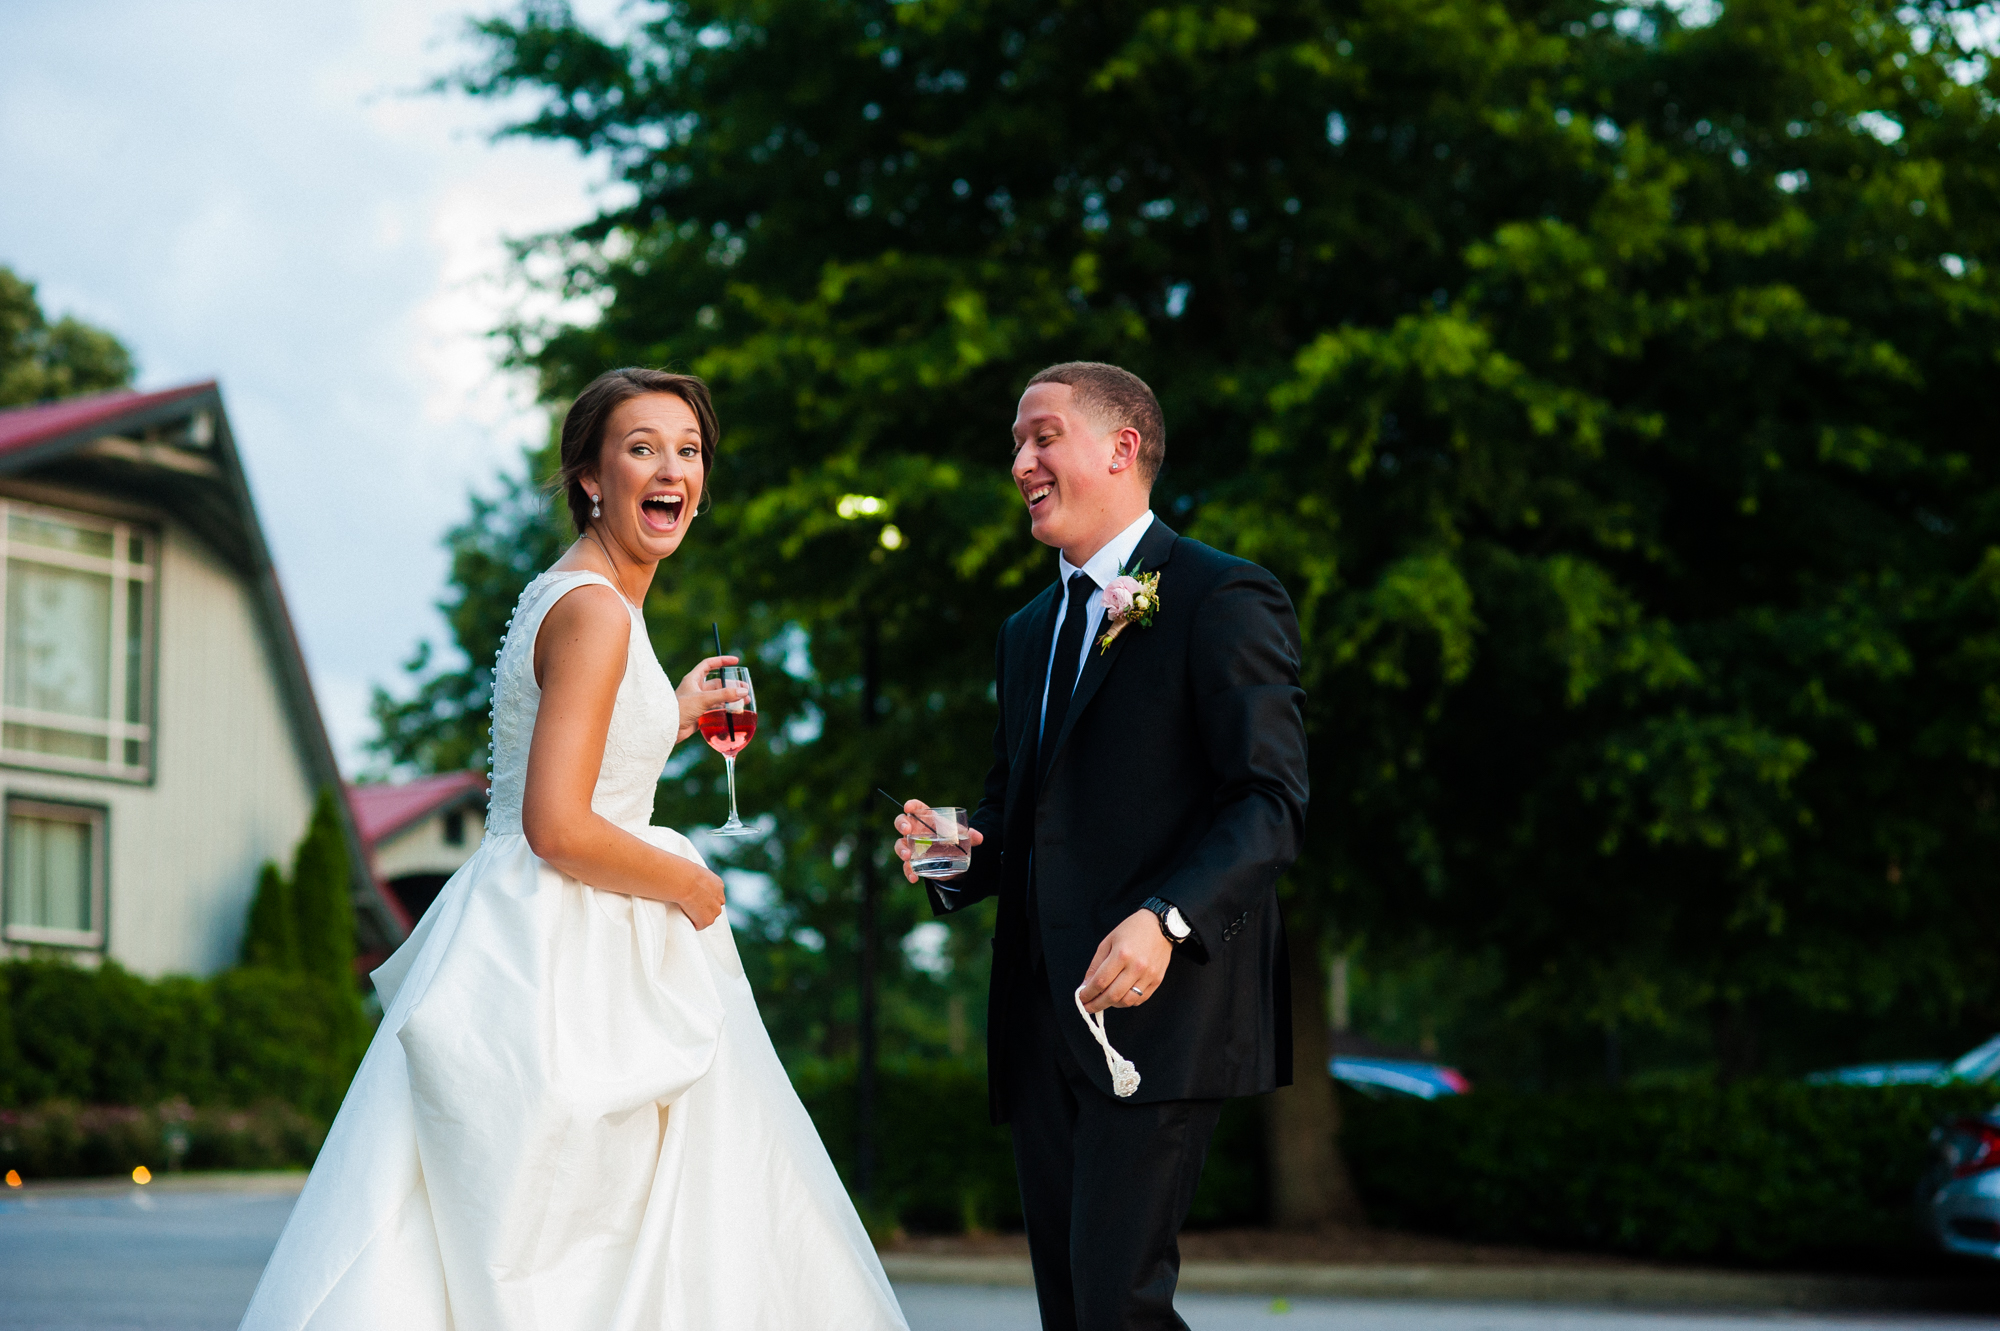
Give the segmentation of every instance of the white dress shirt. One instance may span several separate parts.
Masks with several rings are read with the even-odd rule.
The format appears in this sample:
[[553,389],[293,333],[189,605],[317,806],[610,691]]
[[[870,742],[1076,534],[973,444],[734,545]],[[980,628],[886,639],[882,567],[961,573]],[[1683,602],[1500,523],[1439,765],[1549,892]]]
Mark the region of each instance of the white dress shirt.
[[[1060,636],[1060,627],[1068,614],[1069,581],[1078,571],[1087,574],[1101,591],[1129,565],[1137,546],[1154,521],[1154,516],[1149,509],[1106,544],[1080,568],[1071,565],[1065,556],[1059,553],[1059,587],[1063,588],[1056,610],[1057,640]],[[1083,645],[1074,676],[1078,681],[1104,620],[1104,608],[1101,596],[1092,594],[1089,601]],[[1044,690],[1039,717],[1047,717],[1048,683],[1053,671],[1055,645],[1052,641],[1049,660],[1044,672]],[[1041,722],[1038,718],[1038,743]]]

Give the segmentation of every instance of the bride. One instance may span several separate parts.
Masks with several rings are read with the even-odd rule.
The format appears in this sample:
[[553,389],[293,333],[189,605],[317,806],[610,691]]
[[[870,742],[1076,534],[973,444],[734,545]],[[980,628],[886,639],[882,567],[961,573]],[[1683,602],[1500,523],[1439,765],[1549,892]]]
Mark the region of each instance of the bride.
[[703,682],[729,656],[706,659],[674,689],[651,649],[639,607],[657,568],[685,539],[715,460],[717,424],[705,385],[693,377],[629,368],[604,374],[580,394],[562,426],[562,482],[581,540],[523,591],[495,665],[493,781],[486,836],[401,947],[373,976],[385,1015],[246,1312],[243,1331],[510,1331],[902,1329],[906,1326],[874,1250],[765,1032],[725,918],[723,883],[680,832],[649,826],[658,776],[673,745],[691,735],[700,713],[741,694]]

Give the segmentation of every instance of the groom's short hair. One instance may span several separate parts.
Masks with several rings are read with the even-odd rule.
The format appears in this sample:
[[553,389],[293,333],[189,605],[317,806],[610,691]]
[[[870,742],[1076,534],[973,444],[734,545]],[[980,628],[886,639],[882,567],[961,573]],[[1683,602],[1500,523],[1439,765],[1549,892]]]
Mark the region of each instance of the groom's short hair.
[[1142,477],[1151,486],[1165,461],[1165,418],[1154,393],[1142,379],[1126,370],[1107,363],[1080,361],[1052,365],[1032,377],[1028,386],[1054,382],[1072,387],[1073,402],[1100,425],[1110,429],[1133,428],[1141,435],[1137,461]]

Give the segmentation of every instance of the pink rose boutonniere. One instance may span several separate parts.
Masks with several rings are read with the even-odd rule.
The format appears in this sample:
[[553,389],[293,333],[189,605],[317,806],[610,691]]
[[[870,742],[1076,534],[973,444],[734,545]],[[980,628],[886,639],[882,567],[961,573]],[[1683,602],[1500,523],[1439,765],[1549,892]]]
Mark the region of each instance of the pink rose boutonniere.
[[1160,604],[1158,572],[1145,573],[1130,572],[1119,575],[1106,586],[1101,594],[1108,626],[1097,642],[1101,654],[1128,625],[1135,624],[1149,628]]

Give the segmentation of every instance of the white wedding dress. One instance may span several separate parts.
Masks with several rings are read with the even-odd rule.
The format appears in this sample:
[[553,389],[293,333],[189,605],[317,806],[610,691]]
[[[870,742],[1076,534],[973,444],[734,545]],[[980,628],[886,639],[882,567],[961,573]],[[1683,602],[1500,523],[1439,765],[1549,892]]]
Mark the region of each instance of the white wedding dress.
[[[540,695],[532,673],[533,640],[548,609],[570,589],[607,580],[593,573],[545,572],[524,591],[497,660],[494,699],[494,778],[486,836],[400,949],[373,975],[386,1013],[244,1316],[243,1331],[791,1331],[907,1328],[877,1256],[769,1040],[724,917],[699,932],[677,906],[593,889],[538,860],[520,829],[526,762]],[[677,733],[678,704],[635,610],[629,653],[591,806],[601,816],[665,849],[700,862],[699,854],[679,832],[649,826],[657,780]]]

